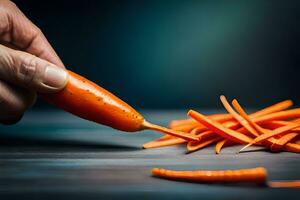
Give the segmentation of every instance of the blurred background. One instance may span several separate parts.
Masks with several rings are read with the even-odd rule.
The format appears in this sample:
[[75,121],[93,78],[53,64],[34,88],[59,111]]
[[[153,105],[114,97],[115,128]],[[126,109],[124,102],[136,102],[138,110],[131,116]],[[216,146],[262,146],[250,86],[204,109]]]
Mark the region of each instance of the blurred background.
[[[300,1],[266,1],[262,0],[242,1],[201,1],[183,0],[145,1],[141,0],[75,1],[64,0],[58,1],[16,0],[15,2],[19,7],[36,25],[40,27],[63,61],[68,68],[89,78],[117,95],[135,107],[146,109],[175,109],[200,107],[213,108],[220,106],[218,96],[224,94],[231,98],[239,98],[242,104],[249,107],[261,107],[284,99],[291,98],[299,105],[300,94],[299,83],[300,63],[299,36],[300,32],[299,17]],[[35,108],[48,108],[45,103],[40,101]]]

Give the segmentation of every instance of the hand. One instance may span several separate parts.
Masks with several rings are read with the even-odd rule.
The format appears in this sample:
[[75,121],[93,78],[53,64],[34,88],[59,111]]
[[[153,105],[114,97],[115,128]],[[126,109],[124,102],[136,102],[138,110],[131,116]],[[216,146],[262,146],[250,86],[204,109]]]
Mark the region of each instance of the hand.
[[68,76],[63,64],[39,28],[34,25],[18,8],[15,4],[7,0],[0,0],[0,123],[9,124],[15,123],[20,120],[23,114],[28,108],[34,104],[36,97],[36,92],[45,93],[57,92],[63,88],[67,82]]

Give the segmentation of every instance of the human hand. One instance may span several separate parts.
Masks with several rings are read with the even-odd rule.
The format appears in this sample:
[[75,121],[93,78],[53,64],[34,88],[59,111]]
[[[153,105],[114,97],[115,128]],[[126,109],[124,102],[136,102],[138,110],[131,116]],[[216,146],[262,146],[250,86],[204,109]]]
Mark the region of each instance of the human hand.
[[15,4],[7,0],[0,0],[0,123],[7,124],[15,123],[20,120],[23,114],[28,108],[34,104],[37,92],[42,93],[47,93],[56,92],[62,89],[66,84],[68,77],[67,73],[64,69],[64,65],[39,28],[34,25],[18,8]]

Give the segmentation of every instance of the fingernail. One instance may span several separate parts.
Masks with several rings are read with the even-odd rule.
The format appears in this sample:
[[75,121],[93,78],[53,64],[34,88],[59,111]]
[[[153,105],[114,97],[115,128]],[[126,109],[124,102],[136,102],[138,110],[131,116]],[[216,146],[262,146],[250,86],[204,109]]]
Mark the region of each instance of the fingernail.
[[58,67],[54,66],[48,66],[45,71],[45,75],[44,78],[43,83],[51,87],[57,88],[61,88],[65,86],[67,79],[68,75],[66,71]]

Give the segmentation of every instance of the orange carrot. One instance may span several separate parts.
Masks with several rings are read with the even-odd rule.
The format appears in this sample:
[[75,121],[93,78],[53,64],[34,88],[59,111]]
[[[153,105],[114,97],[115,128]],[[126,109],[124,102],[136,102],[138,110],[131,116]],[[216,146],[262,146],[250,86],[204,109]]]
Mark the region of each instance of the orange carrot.
[[288,143],[284,146],[284,150],[291,152],[298,153],[300,153],[300,144],[294,143],[288,142],[290,143]]
[[[271,143],[270,147],[271,151],[277,151],[281,149],[283,145],[284,145],[297,136],[297,133],[291,133],[284,136],[283,136],[279,139],[271,139],[273,140],[268,139],[268,142]],[[271,135],[271,131],[261,128],[260,126],[253,122],[244,110],[240,105],[236,99],[232,101],[233,105],[241,115],[243,117],[261,133],[263,133],[265,137],[269,135]],[[281,126],[282,125],[288,124],[286,126],[290,125],[291,126],[298,126],[294,123],[286,122],[281,122]],[[254,140],[257,140],[257,138],[261,137],[263,138],[262,134],[261,136],[258,137]],[[276,134],[276,131],[274,131],[273,134]],[[278,132],[279,128],[279,126],[277,129]],[[283,129],[284,129],[284,127],[280,127]],[[249,146],[250,146],[250,144],[246,145]],[[246,147],[242,148],[245,149]]]
[[282,149],[284,145],[291,141],[292,140],[300,134],[297,133],[289,133],[285,135],[278,139],[274,142],[272,143],[270,147],[271,151],[278,151]]
[[222,148],[229,140],[225,139],[224,139],[220,141],[216,144],[215,149],[216,154],[219,154],[220,153]]
[[184,139],[190,141],[198,141],[198,137],[191,134],[174,130],[163,127],[153,124],[150,123],[146,121],[144,121],[143,124],[144,128],[150,129],[153,130],[164,133],[175,136],[179,138]]
[[[180,144],[187,142],[186,140],[172,136],[167,135],[155,140],[151,141],[144,144],[143,147],[143,148],[147,149],[150,148],[154,148],[170,146]],[[198,137],[199,141],[204,139],[208,137],[212,132],[210,131],[205,131],[204,133],[201,127],[197,127],[190,131],[190,134],[195,135]]]
[[195,128],[203,128],[204,130],[207,129],[207,128],[203,126],[197,122],[198,123],[192,124],[184,124],[170,128],[173,130],[181,131],[185,132],[189,132]]
[[231,107],[227,100],[225,96],[222,95],[221,94],[220,99],[223,104],[225,108],[239,123],[249,131],[252,135],[257,136],[259,135],[257,131],[242,117]]
[[223,138],[217,135],[213,135],[215,136],[212,136],[208,138],[201,140],[198,142],[188,142],[187,146],[187,150],[190,152],[192,152],[203,148],[209,145],[219,141]]
[[191,135],[181,132],[167,129],[147,122],[142,115],[126,103],[111,93],[96,84],[73,72],[69,71],[69,80],[65,88],[60,92],[53,94],[43,94],[46,100],[67,111],[82,118],[112,127],[119,130],[131,132],[144,130],[145,129],[151,129],[186,139],[187,140],[197,140],[197,138]]
[[281,127],[278,128],[261,135],[257,137],[251,142],[245,146],[239,151],[241,151],[250,146],[253,144],[266,140],[269,138],[273,137],[277,135],[285,133],[295,128],[300,126],[300,124],[298,125],[289,125]]
[[277,120],[287,120],[295,118],[299,118],[300,116],[300,108],[295,108],[297,109],[292,109],[284,111],[280,111],[278,112],[272,113],[262,116],[258,117],[253,119],[254,122],[261,123],[268,121]]
[[69,80],[65,88],[61,91],[57,93],[53,94],[44,94],[44,96],[48,101],[65,110],[69,112],[82,118],[112,127],[120,130],[127,131],[138,131],[144,129],[143,123],[145,119],[139,113],[126,103],[108,91],[94,83],[79,75],[73,72],[68,71],[69,75]]
[[[174,128],[178,126],[190,124],[193,125],[191,124],[195,125],[196,124],[201,125],[198,122],[193,119],[189,118],[191,119],[186,119],[172,120],[169,125],[169,128]],[[208,117],[219,122],[223,122],[226,121],[231,120],[234,118],[229,114],[224,113],[220,114],[216,114],[208,115]]]
[[269,181],[267,185],[272,188],[300,188],[300,181],[298,180],[293,180],[291,181]]
[[209,171],[176,171],[164,169],[156,168],[152,169],[152,175],[158,177],[162,178],[179,180],[184,181],[189,181],[209,183],[223,182],[224,183],[231,183],[248,182],[260,184],[265,183],[267,178],[267,173],[266,169],[262,167],[249,169],[231,170]]
[[245,135],[231,129],[227,128],[221,124],[217,122],[212,120],[205,116],[195,111],[191,110],[188,113],[189,116],[206,126],[211,130],[219,135],[236,142],[239,143],[251,143],[252,141],[252,139]]
[[192,123],[198,124],[198,122],[193,119],[180,119],[176,120],[173,120],[170,122],[168,127],[171,128],[182,125],[183,124],[191,124],[189,123],[194,124]]
[[258,117],[272,113],[281,111],[286,109],[292,106],[293,104],[294,103],[290,100],[287,100],[280,102],[265,108],[258,111],[252,114],[251,113],[251,117],[255,118]]

